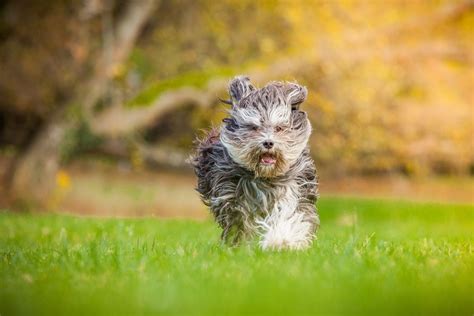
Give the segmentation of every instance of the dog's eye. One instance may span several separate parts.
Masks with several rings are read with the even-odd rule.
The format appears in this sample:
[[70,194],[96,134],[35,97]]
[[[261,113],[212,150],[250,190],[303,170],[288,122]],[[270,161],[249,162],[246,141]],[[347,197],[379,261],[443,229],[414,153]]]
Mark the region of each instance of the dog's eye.
[[281,132],[283,129],[284,128],[280,126],[276,126],[275,129],[276,132]]

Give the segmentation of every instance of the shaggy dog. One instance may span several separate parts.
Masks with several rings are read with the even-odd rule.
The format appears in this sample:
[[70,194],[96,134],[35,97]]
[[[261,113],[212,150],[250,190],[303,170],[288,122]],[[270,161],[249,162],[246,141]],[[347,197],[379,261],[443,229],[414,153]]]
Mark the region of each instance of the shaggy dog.
[[197,141],[197,150],[192,160],[198,180],[197,190],[203,201],[210,209],[223,231],[221,236],[224,241],[231,244],[256,236],[260,237],[260,244],[263,249],[304,249],[311,245],[319,224],[319,218],[315,205],[317,198],[318,183],[314,164],[309,153],[308,142],[311,132],[311,126],[306,113],[299,109],[301,103],[306,99],[308,89],[295,83],[279,82],[272,82],[260,89],[253,86],[247,77],[240,76],[233,79],[229,85],[230,101],[225,102],[233,106],[220,128],[211,130],[204,139]]

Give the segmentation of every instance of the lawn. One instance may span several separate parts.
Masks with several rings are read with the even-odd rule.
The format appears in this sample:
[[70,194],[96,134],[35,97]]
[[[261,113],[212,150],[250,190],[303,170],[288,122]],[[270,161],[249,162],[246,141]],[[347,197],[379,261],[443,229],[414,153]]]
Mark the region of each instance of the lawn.
[[317,240],[311,250],[300,252],[263,252],[252,244],[230,249],[218,243],[219,231],[211,221],[165,220],[155,218],[121,219],[80,218],[71,216],[0,213],[0,315],[47,314],[172,314],[177,315],[200,314],[266,314],[270,315],[335,314],[404,314],[408,313],[473,315],[474,311],[474,209],[473,205],[443,204],[330,197],[319,202],[322,225]]

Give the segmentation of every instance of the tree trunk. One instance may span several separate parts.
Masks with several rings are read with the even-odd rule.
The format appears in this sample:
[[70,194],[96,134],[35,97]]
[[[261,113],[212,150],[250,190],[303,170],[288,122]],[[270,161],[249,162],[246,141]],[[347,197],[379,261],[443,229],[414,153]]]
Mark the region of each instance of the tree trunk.
[[20,199],[22,200],[47,202],[48,198],[53,191],[56,185],[55,181],[59,163],[59,156],[61,143],[67,130],[72,127],[74,121],[64,119],[63,107],[52,116],[25,151],[20,154],[13,163],[13,174],[10,184],[10,197],[16,200]]
[[67,131],[73,129],[77,123],[77,118],[82,114],[70,115],[77,110],[88,118],[91,110],[105,92],[106,83],[110,80],[114,69],[127,58],[141,29],[156,5],[157,0],[137,0],[128,2],[128,6],[124,10],[122,15],[117,20],[113,31],[112,54],[109,58],[98,59],[91,75],[82,81],[69,101],[59,106],[26,149],[16,158],[11,171],[11,176],[8,182],[10,199],[33,202],[43,206],[48,204],[56,187],[56,178],[60,162],[60,150]]

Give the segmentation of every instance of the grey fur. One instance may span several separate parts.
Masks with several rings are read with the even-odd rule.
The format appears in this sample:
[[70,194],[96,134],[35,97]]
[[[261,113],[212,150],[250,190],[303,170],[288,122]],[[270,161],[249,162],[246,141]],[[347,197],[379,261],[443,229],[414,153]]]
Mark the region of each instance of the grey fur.
[[[240,76],[233,79],[229,85],[232,108],[220,128],[211,130],[204,139],[197,141],[197,150],[192,161],[198,180],[197,190],[203,201],[210,209],[223,231],[221,236],[224,241],[234,244],[243,238],[247,239],[259,235],[263,236],[273,223],[281,220],[276,218],[274,213],[280,212],[295,223],[295,231],[305,226],[304,237],[295,237],[296,241],[289,242],[287,236],[277,237],[277,242],[271,241],[268,248],[303,248],[309,246],[319,225],[319,219],[315,205],[317,199],[318,185],[315,167],[309,153],[308,140],[311,133],[311,126],[305,112],[299,110],[299,105],[305,100],[307,93],[306,88],[294,83],[272,82],[260,89],[256,89],[247,77]],[[292,208],[287,215],[283,214],[283,208]],[[262,143],[273,144],[273,148],[266,148]]]

